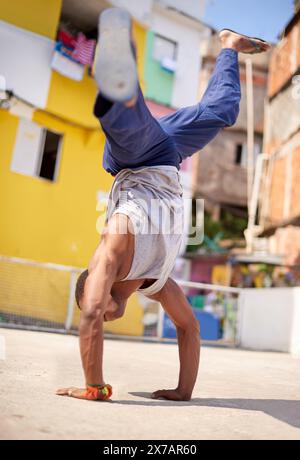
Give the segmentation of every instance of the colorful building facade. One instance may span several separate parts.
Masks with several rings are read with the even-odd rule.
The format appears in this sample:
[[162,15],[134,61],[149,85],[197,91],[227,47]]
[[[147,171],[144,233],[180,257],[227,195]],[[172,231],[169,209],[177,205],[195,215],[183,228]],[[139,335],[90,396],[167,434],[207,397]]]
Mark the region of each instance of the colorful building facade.
[[[10,314],[16,317],[37,318],[46,323],[65,324],[75,272],[86,266],[99,241],[98,221],[112,183],[112,177],[103,170],[101,164],[105,137],[92,111],[97,89],[89,67],[67,62],[60,54],[54,66],[54,55],[57,51],[58,33],[65,27],[86,34],[97,27],[97,18],[100,11],[110,5],[127,7],[124,1],[98,2],[96,11],[94,2],[71,0],[15,0],[11,2],[0,0],[0,285],[0,320]],[[148,103],[154,115],[160,116],[180,107],[197,101],[199,55],[197,51],[202,35],[208,32],[199,20],[155,1],[139,2],[132,1],[129,9],[134,18],[133,30],[138,52],[138,70]],[[150,318],[154,307],[137,296],[133,296],[129,303],[127,317],[107,326],[107,331],[121,334],[142,335],[151,322],[143,321],[147,310]],[[189,162],[183,166],[183,180],[189,184]],[[66,321],[74,327],[78,324],[78,313],[75,308],[75,315]],[[183,72],[184,63],[190,63],[190,72]],[[187,52],[191,37],[195,46],[191,45],[192,54]]]
[[[78,81],[66,77],[51,69],[51,61],[61,18],[62,1],[30,0],[0,1],[0,74],[2,78],[2,89],[13,94],[8,102],[2,98],[0,113],[0,211],[1,215],[0,238],[0,253],[3,258],[0,262],[1,283],[0,310],[18,315],[34,316],[57,323],[63,322],[69,293],[70,273],[62,270],[50,270],[38,265],[30,268],[26,265],[8,262],[4,257],[26,259],[41,263],[48,263],[85,268],[99,241],[96,225],[99,214],[97,210],[98,198],[107,196],[113,179],[101,167],[105,137],[92,113],[93,104],[98,90],[86,67],[82,80]],[[143,327],[140,321],[141,307],[137,299],[133,297],[129,307],[130,326],[127,319],[119,328],[120,333],[142,334]],[[143,58],[147,32],[135,22],[134,31],[138,47],[140,69],[143,69]],[[51,158],[55,152],[55,168]],[[110,324],[113,331],[116,325]]]
[[283,32],[282,37],[273,52],[270,64],[270,71],[267,107],[267,113],[264,144],[268,159],[261,183],[260,218],[259,224],[265,236],[269,236],[270,251],[275,254],[281,255],[286,265],[292,267],[298,284],[300,277],[299,272],[300,250],[300,207],[299,203],[300,191],[299,177],[300,173],[300,2],[295,0],[295,13]]

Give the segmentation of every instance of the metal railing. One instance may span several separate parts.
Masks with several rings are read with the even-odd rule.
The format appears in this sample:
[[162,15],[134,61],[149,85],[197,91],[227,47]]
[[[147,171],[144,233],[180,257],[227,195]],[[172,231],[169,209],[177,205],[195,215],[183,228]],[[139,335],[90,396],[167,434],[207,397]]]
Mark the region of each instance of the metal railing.
[[75,290],[77,278],[82,271],[80,267],[73,267],[50,263],[45,263],[24,259],[4,256],[0,256],[0,325],[9,325],[12,327],[23,327],[31,329],[46,330],[51,330],[59,332],[67,332],[77,328],[74,324],[75,298]]
[[[77,267],[67,266],[50,263],[45,263],[12,257],[0,256],[0,327],[8,327],[64,333],[77,333],[79,314],[75,301],[75,289],[78,276],[84,269]],[[241,290],[236,288],[181,280],[177,280],[178,284],[187,292],[191,289],[195,291],[217,293],[223,297],[224,311],[223,323],[229,325],[232,332],[230,337],[224,337],[216,341],[218,343],[236,345],[238,340],[239,302]],[[162,307],[158,303],[157,308],[157,315],[156,334],[149,340],[169,340],[164,334],[164,328],[166,316]],[[125,335],[116,333],[112,336],[121,338]],[[227,308],[228,300],[231,306],[230,313]],[[140,336],[145,339],[144,335]]]

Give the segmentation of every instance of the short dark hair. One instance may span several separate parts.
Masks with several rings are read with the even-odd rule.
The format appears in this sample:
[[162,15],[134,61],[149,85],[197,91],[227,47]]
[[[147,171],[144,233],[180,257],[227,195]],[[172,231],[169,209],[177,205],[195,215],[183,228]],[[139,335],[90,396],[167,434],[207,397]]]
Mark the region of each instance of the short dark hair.
[[85,283],[87,278],[89,274],[88,270],[83,271],[78,278],[76,286],[75,295],[77,305],[79,308],[80,310],[80,302],[83,296],[84,292]]

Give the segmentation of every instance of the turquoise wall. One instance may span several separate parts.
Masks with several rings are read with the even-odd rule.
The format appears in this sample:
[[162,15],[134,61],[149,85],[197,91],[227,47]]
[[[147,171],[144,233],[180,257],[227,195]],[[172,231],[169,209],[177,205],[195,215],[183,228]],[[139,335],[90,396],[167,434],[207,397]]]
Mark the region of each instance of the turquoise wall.
[[149,31],[147,35],[146,54],[144,74],[145,86],[145,93],[146,97],[159,103],[171,106],[173,90],[174,78],[174,74],[170,73],[166,70],[162,69],[159,62],[153,59],[153,53],[154,41],[155,35],[153,31]]

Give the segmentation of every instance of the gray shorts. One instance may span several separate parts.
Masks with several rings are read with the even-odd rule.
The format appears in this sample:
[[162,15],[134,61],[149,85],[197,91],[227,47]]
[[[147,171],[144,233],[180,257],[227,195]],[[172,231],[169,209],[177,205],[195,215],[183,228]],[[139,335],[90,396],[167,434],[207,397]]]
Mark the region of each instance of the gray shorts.
[[133,224],[135,236],[135,247],[133,260],[129,275],[122,281],[144,279],[150,279],[157,280],[149,287],[138,291],[145,295],[152,295],[160,291],[169,277],[181,248],[184,234],[184,217],[182,191],[179,173],[176,167],[170,166],[154,166],[134,170],[130,169],[122,170],[116,177],[110,194],[106,220],[119,213],[127,215]]

